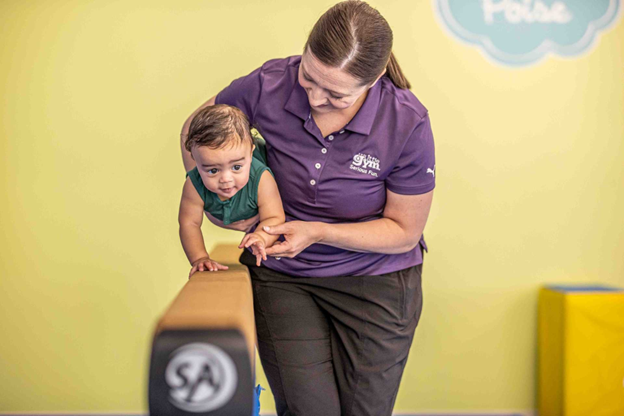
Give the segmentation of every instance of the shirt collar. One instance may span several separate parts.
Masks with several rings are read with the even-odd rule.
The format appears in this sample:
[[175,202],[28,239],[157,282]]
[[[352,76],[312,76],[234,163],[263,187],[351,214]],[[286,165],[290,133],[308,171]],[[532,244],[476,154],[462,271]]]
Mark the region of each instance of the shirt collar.
[[[365,135],[369,135],[380,103],[381,89],[382,79],[380,79],[373,87],[369,89],[368,94],[364,102],[354,117],[343,129]],[[299,83],[295,78],[295,82],[289,98],[283,108],[305,121],[310,117],[310,108],[308,98],[306,93]]]
[[301,86],[296,78],[295,79],[294,85],[289,98],[285,104],[284,109],[299,117],[304,120],[308,119],[310,112],[310,108],[306,92]]

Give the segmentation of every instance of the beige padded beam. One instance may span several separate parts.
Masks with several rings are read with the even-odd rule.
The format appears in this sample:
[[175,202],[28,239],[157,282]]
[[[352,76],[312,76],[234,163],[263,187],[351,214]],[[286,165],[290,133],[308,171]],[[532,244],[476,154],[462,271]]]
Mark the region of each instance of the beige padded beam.
[[249,273],[247,267],[240,264],[237,259],[242,251],[235,245],[220,245],[211,251],[211,258],[229,267],[228,271],[208,272],[196,272],[184,286],[160,319],[157,324],[155,335],[166,329],[237,329],[244,335],[248,349],[251,367],[254,368],[256,338],[253,308],[253,298]]

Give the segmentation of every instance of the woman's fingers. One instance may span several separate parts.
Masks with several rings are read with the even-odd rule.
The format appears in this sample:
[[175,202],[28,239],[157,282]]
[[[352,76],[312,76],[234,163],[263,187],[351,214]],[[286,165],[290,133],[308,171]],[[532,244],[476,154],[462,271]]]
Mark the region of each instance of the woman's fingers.
[[289,253],[292,248],[290,243],[286,242],[277,242],[272,246],[266,249],[266,255],[270,255],[276,257],[289,257]]
[[287,234],[289,229],[289,227],[288,223],[284,223],[282,224],[271,226],[264,226],[262,230],[271,235],[276,235]]
[[266,248],[266,254],[269,255],[274,256],[278,253],[281,253],[282,251],[282,247],[280,247],[284,244],[281,242],[276,242],[270,247]]

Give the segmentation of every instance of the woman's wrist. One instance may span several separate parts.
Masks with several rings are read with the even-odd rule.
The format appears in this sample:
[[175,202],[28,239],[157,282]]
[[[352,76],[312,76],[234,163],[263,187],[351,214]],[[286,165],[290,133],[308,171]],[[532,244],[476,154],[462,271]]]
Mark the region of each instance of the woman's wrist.
[[327,223],[321,222],[314,222],[313,224],[312,222],[314,232],[313,236],[315,243],[321,243],[321,244],[325,242],[327,238],[329,229],[332,225]]

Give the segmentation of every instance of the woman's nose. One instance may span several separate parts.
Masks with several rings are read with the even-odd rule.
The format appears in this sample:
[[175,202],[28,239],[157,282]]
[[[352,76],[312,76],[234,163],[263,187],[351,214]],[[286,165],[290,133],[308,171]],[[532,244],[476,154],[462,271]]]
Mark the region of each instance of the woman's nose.
[[318,88],[310,88],[308,95],[310,104],[312,106],[318,106],[322,105],[326,103],[326,99],[324,95],[322,90]]

